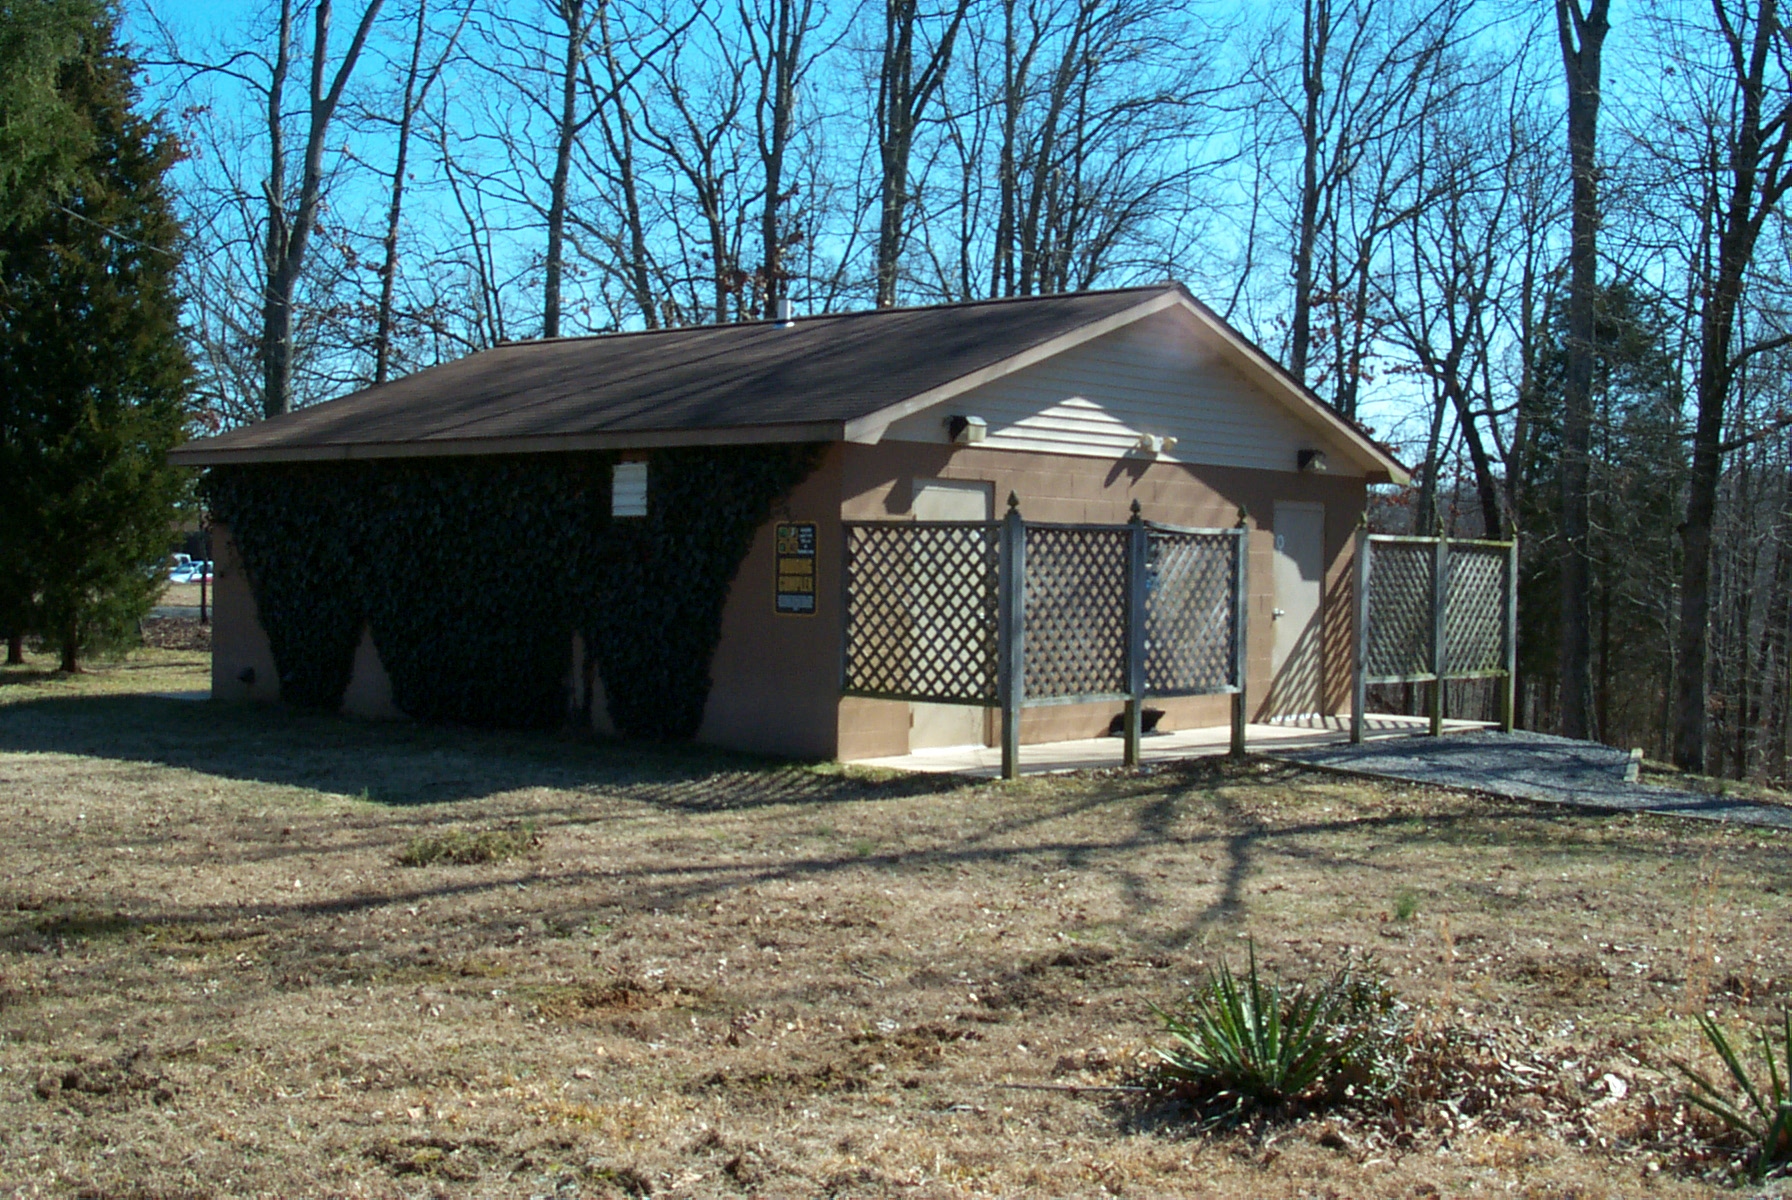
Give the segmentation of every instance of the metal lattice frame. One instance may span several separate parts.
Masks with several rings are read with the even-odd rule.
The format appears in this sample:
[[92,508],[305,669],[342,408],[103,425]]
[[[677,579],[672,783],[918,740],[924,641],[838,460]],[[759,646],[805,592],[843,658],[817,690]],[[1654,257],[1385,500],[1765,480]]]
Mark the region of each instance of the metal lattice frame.
[[843,691],[854,695],[932,702],[992,705],[998,701],[997,628],[999,525],[988,522],[845,523],[845,644]]
[[1243,540],[1237,531],[1186,531],[1152,527],[1147,534],[1145,681],[1148,695],[1179,696],[1233,692],[1240,687],[1239,616],[1236,600],[1239,591]]
[[1432,679],[1433,646],[1433,578],[1435,539],[1370,537],[1370,550],[1367,610],[1369,617],[1363,668],[1369,683],[1402,682]]
[[1503,679],[1498,692],[1501,728],[1510,731],[1515,718],[1517,541],[1501,542],[1372,535],[1359,533],[1356,546],[1356,659],[1353,682],[1352,741],[1361,741],[1368,684],[1428,682],[1431,733],[1441,733],[1444,719],[1444,681],[1477,678]]
[[1000,707],[1004,777],[1018,772],[1020,714],[1028,706],[1125,699],[1125,762],[1139,762],[1140,721],[1145,697],[1231,693],[1233,753],[1244,753],[1247,716],[1244,700],[1247,532],[1148,525],[1137,518],[1127,525],[1059,525],[1026,523],[1011,496],[1010,511],[1002,522],[845,522],[843,693],[885,699]]
[[1453,542],[1449,546],[1444,624],[1445,659],[1444,674],[1450,679],[1503,673],[1506,641],[1508,553],[1505,545],[1470,542]]
[[1024,693],[1028,704],[1126,698],[1127,694],[1127,527],[1026,525]]

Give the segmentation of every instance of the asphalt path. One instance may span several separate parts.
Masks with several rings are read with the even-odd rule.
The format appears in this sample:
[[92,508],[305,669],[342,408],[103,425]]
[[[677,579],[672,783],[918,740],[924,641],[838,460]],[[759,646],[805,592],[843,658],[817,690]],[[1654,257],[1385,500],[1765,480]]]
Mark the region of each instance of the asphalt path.
[[1607,746],[1521,730],[1508,734],[1482,731],[1430,737],[1414,737],[1271,751],[1273,757],[1319,767],[1469,790],[1500,796],[1613,811],[1644,812],[1769,827],[1792,828],[1792,807],[1758,803],[1718,794],[1628,781],[1631,754]]

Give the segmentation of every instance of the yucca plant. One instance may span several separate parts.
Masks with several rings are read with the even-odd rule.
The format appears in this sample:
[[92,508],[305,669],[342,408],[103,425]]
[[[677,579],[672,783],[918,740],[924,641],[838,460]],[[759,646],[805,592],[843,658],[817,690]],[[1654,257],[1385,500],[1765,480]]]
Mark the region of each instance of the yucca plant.
[[1209,982],[1176,1011],[1155,1009],[1172,1043],[1159,1051],[1158,1079],[1181,1090],[1211,1123],[1231,1123],[1254,1113],[1341,1093],[1352,1083],[1375,1084],[1395,1002],[1384,982],[1345,969],[1319,985],[1298,984],[1287,989],[1261,978],[1252,943],[1247,974],[1239,980],[1222,960]]
[[1752,1174],[1758,1180],[1773,1170],[1792,1165],[1792,1011],[1782,1012],[1783,1045],[1780,1059],[1776,1059],[1775,1035],[1769,1026],[1759,1030],[1760,1046],[1766,1069],[1765,1087],[1760,1086],[1743,1064],[1737,1050],[1712,1016],[1701,1013],[1696,1019],[1706,1039],[1723,1064],[1741,1097],[1737,1098],[1705,1074],[1683,1061],[1674,1064],[1691,1082],[1685,1100],[1717,1117],[1729,1128],[1747,1138],[1751,1144]]

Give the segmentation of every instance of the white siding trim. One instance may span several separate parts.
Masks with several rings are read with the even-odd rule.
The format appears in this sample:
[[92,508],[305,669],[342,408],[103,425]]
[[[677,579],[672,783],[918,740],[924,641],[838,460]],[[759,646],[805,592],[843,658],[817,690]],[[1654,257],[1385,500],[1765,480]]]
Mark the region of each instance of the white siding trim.
[[[1126,457],[1295,472],[1301,448],[1325,449],[1337,475],[1360,477],[1366,473],[1362,454],[1329,431],[1302,419],[1247,380],[1218,349],[1196,335],[1180,312],[1163,312],[1083,344],[892,423],[883,433],[890,441],[949,442],[944,422],[953,414],[977,415],[989,424],[984,449],[1021,450],[1106,459]],[[1138,448],[1142,435],[1177,438],[1175,449],[1152,455]]]

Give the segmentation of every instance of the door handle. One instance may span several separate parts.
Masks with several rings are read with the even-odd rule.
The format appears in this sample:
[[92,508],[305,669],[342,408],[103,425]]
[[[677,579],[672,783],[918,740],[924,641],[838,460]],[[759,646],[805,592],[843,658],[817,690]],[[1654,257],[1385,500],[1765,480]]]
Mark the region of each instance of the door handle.
[[1271,613],[1272,619],[1281,617],[1285,615],[1285,610],[1281,608],[1273,608]]

